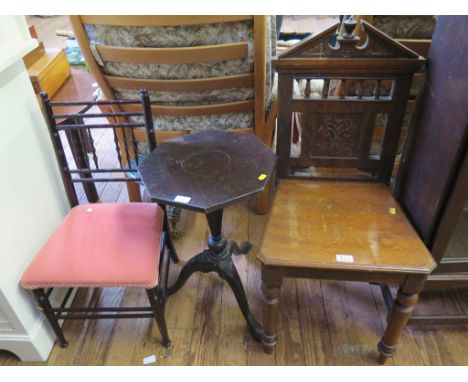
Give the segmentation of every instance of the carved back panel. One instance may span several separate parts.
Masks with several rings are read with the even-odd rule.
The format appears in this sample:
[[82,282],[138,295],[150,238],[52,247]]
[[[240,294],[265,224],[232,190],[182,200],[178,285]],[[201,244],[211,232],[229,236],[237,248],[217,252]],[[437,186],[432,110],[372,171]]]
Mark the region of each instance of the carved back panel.
[[[367,33],[367,39],[362,43],[349,26],[344,35],[337,34],[339,23],[314,36],[307,38],[284,53],[273,63],[279,74],[279,113],[277,138],[278,168],[279,177],[298,175],[317,176],[323,168],[338,167],[348,171],[339,171],[348,176],[386,182],[390,179],[397,148],[403,118],[413,73],[424,64],[424,59],[376,29],[364,21],[363,28]],[[299,113],[301,122],[299,146],[291,155],[291,122],[293,113]],[[293,82],[299,82],[305,87],[302,95],[293,95]]]

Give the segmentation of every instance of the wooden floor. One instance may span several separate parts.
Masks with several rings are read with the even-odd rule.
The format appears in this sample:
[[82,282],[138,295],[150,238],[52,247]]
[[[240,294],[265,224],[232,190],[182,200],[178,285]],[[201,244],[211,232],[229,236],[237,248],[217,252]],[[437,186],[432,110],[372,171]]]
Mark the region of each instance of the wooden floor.
[[[173,345],[169,352],[164,351],[156,324],[152,319],[65,321],[64,332],[70,344],[65,350],[55,346],[46,365],[141,365],[143,358],[156,354],[157,362],[153,365],[376,365],[376,345],[384,330],[386,310],[378,287],[360,283],[286,279],[281,297],[278,346],[274,355],[264,354],[261,346],[250,337],[231,290],[213,274],[194,274],[182,290],[168,300],[166,317]],[[453,327],[409,327],[403,335],[397,354],[389,365],[468,365],[468,331],[466,326]],[[261,320],[260,279],[259,262],[256,255],[267,217],[256,215],[246,203],[227,208],[224,219],[224,232],[229,237],[241,241],[247,239],[253,243],[253,251],[248,255],[234,258],[247,292],[249,302],[255,316]],[[176,244],[182,263],[171,267],[171,280],[175,278],[181,267],[194,253],[204,249],[208,230],[203,214],[183,213],[181,224],[183,236]],[[74,303],[86,303],[92,306],[145,304],[146,296],[144,291],[116,288],[99,292],[93,289],[79,291]],[[459,289],[426,296],[418,308],[419,312],[428,312],[432,303],[456,311],[466,311],[468,306],[468,289]],[[100,189],[103,201],[128,200],[123,185],[108,184]],[[30,365],[18,361],[14,355],[0,351],[0,365]]]
[[[383,332],[387,313],[378,287],[362,283],[289,279],[285,281],[280,303],[278,347],[273,355],[263,353],[261,345],[252,340],[230,289],[218,278],[211,274],[194,274],[182,290],[168,300],[166,318],[173,345],[168,352],[163,349],[156,323],[151,319],[65,321],[64,332],[70,344],[65,350],[55,346],[47,362],[38,365],[141,365],[143,358],[156,354],[157,362],[153,365],[375,365],[377,354],[376,345]],[[468,326],[408,327],[402,336],[396,356],[389,361],[389,365],[468,365]],[[253,244],[253,250],[246,256],[234,257],[254,315],[261,321],[260,278],[260,265],[256,257],[267,217],[254,214],[250,205],[246,203],[227,208],[224,218],[224,232],[227,237],[241,241],[248,240]],[[205,248],[208,229],[203,215],[183,212],[181,221],[182,237],[175,242],[182,261],[171,268],[171,280],[175,279],[182,265],[194,254]],[[118,288],[99,291],[92,289],[79,291],[73,304],[87,303],[91,306],[122,305],[140,305],[146,303],[145,291]],[[447,311],[468,313],[468,289],[456,288],[424,295],[417,309],[419,313],[428,313],[437,307]],[[129,200],[123,184],[109,183],[100,185],[98,189],[103,202]],[[27,365],[8,352],[0,351],[0,365]],[[104,133],[93,137],[100,150],[108,151],[113,143]],[[111,165],[117,161],[113,156],[106,156]]]

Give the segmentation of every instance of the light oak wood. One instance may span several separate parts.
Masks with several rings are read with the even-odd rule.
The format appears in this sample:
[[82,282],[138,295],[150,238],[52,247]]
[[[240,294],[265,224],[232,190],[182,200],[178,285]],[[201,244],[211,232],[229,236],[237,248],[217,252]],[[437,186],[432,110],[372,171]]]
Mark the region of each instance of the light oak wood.
[[138,90],[142,89],[160,91],[200,91],[248,87],[252,87],[254,84],[254,76],[253,72],[248,74],[244,74],[231,76],[183,80],[167,80],[141,79],[121,77],[111,76],[105,75],[104,77],[112,88]]
[[228,60],[246,58],[248,53],[248,46],[246,42],[238,43],[211,45],[192,47],[164,48],[141,48],[95,45],[100,57],[104,61],[129,63],[136,64],[184,64]]
[[351,62],[345,59],[328,59],[324,58],[315,62],[305,59],[304,60],[296,59],[290,61],[286,60],[280,60],[275,63],[275,68],[279,71],[289,69],[301,70],[302,68],[305,70],[313,68],[321,68],[326,67],[326,74],[338,74],[343,72],[343,68],[346,64],[347,73],[357,73],[362,74],[362,70],[366,68],[373,73],[379,73],[383,74],[392,73],[404,73],[411,72],[418,69],[422,64],[410,59],[402,59],[390,63],[385,59],[376,59],[364,64],[361,62]]
[[[429,253],[386,186],[381,184],[352,182],[288,180],[280,180],[259,258],[265,265],[286,266],[322,269],[364,270],[381,272],[420,273],[428,273],[435,267],[435,263]],[[353,263],[337,262],[336,254],[353,255]],[[395,208],[395,215],[390,212],[391,208]]]
[[28,68],[33,64],[45,54],[45,50],[44,45],[42,41],[38,41],[39,45],[26,55],[23,57],[23,61],[26,67]]
[[55,94],[65,82],[70,75],[70,66],[66,58],[64,50],[54,49],[47,49],[44,54],[27,68],[29,76],[34,88],[34,92],[38,93],[44,91],[48,93],[49,97],[53,97]]
[[255,50],[254,55],[255,91],[255,123],[256,135],[263,139],[265,126],[266,94],[266,56],[267,48],[266,50],[267,38],[267,19],[263,16],[254,16],[254,42]]
[[[182,136],[186,134],[186,131],[158,131],[155,133],[157,142],[162,142],[166,140]],[[136,129],[134,130],[136,140],[143,141],[146,139],[146,134],[144,130]],[[242,134],[252,134],[254,133],[253,129],[237,129],[233,130],[227,130]]]
[[[89,40],[87,34],[81,21],[80,16],[70,16],[70,23],[73,29],[76,38],[80,45],[80,49],[85,60],[89,68],[91,73],[95,76],[96,80],[106,99],[115,99],[112,89],[106,81],[104,77],[104,74],[100,66],[97,64],[89,47]],[[119,109],[116,107],[117,111]]]
[[432,40],[428,39],[398,39],[399,42],[420,55],[426,58],[431,44]]
[[[196,106],[166,106],[152,105],[151,107],[153,115],[172,116],[197,116],[210,115],[245,112],[251,111],[255,108],[254,100],[247,101],[243,101],[228,103],[213,104]],[[139,110],[139,105],[122,105],[121,109],[125,111],[135,111]]]

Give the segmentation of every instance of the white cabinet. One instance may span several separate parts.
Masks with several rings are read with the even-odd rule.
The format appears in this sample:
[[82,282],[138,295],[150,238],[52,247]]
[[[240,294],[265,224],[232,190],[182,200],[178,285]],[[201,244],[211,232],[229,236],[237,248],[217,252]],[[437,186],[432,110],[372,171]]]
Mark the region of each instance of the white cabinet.
[[0,161],[2,168],[0,189],[0,349],[11,351],[24,361],[43,361],[47,359],[55,340],[51,330],[38,309],[31,295],[20,287],[19,281],[24,270],[51,233],[63,218],[69,208],[48,132],[26,70],[21,58],[36,46],[37,42],[30,38],[26,22],[23,16],[0,16],[0,117]]

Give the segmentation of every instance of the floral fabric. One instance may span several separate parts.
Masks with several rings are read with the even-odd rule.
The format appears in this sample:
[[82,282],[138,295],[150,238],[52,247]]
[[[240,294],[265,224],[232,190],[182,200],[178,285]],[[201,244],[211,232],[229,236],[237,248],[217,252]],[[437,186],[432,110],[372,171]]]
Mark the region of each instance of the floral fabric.
[[394,38],[423,39],[431,39],[436,23],[436,16],[422,16],[418,15],[398,16],[384,15],[386,16],[373,16],[372,25]]
[[[254,36],[253,21],[173,26],[149,26],[137,27],[94,25],[85,25],[93,54],[97,62],[101,64],[105,73],[110,75],[143,79],[190,79],[216,77],[252,73],[254,64]],[[134,64],[114,62],[103,62],[93,46],[98,45],[137,47],[153,47],[158,48],[224,44],[225,43],[248,42],[248,56],[244,59],[237,59],[214,62],[205,62],[189,64]],[[176,117],[154,116],[155,128],[159,130],[177,130],[192,131],[214,129],[254,128],[254,113],[250,112],[194,117]],[[235,102],[254,99],[254,88],[243,88],[214,90],[199,92],[170,92],[150,91],[150,101],[163,105],[175,105],[180,106]],[[276,38],[275,17],[269,17],[268,28],[269,38],[267,42],[267,57],[276,54]],[[267,105],[270,101],[273,81],[271,61],[267,59]],[[123,89],[114,89],[116,97],[124,99],[136,98],[137,92]]]

